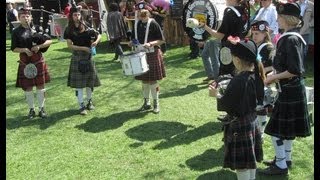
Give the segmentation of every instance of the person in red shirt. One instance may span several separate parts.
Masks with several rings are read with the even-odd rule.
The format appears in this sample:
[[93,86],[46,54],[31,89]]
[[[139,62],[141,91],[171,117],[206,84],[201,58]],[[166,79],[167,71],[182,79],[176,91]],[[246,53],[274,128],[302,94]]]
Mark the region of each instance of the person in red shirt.
[[67,16],[69,16],[71,6],[70,3],[67,3],[67,4],[64,10],[64,14]]

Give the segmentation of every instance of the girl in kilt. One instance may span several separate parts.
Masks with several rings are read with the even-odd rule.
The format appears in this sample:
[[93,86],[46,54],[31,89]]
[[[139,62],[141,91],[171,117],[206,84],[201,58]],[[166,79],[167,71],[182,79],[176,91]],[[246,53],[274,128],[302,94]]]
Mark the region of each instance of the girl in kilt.
[[[260,55],[262,64],[264,68],[264,72],[267,73],[272,71],[272,61],[274,56],[275,50],[270,38],[269,31],[269,25],[267,21],[259,20],[261,21],[253,21],[251,25],[251,31],[252,39],[256,44],[258,47],[258,51],[256,52]],[[272,106],[269,104],[264,104],[267,102],[263,102],[258,108],[257,106],[257,119],[262,135],[262,139],[267,120],[267,107],[265,106]]]
[[[45,83],[50,82],[50,77],[48,72],[48,68],[42,53],[40,49],[48,48],[52,42],[51,40],[45,40],[45,42],[41,44],[35,45],[33,43],[33,33],[31,19],[32,19],[30,11],[25,9],[21,9],[18,14],[21,25],[13,30],[11,40],[11,50],[14,52],[20,53],[19,56],[20,57],[17,76],[16,87],[20,87],[24,90],[27,103],[29,107],[29,111],[28,118],[31,119],[35,117],[36,115],[34,108],[34,97],[33,86],[36,86],[36,92],[39,105],[39,117],[44,118],[47,116],[44,109],[45,99]],[[31,64],[35,65],[37,73],[35,77],[26,76],[24,72],[26,66]]]
[[142,106],[138,111],[146,111],[151,109],[150,98],[150,94],[152,95],[153,103],[153,113],[160,113],[159,98],[159,92],[160,88],[157,81],[163,79],[166,75],[163,61],[163,57],[160,45],[164,43],[164,38],[161,29],[159,25],[154,19],[150,18],[150,13],[147,9],[142,9],[138,11],[138,17],[140,19],[136,22],[135,27],[132,34],[132,39],[138,42],[130,42],[129,46],[140,44],[143,48],[150,49],[154,49],[154,51],[150,51],[146,53],[147,58],[147,62],[149,66],[149,71],[141,75],[134,77],[138,80],[141,80],[142,84],[142,91],[144,102]]
[[256,163],[262,161],[263,155],[261,138],[261,134],[256,119],[257,94],[263,92],[263,86],[256,86],[258,82],[262,82],[261,71],[257,57],[257,48],[254,42],[250,40],[235,40],[231,38],[228,38],[231,42],[230,48],[232,56],[232,60],[237,72],[228,85],[223,94],[220,92],[215,83],[209,85],[209,95],[212,96],[217,97],[217,102],[222,110],[226,111],[230,117],[229,121],[224,123],[224,162],[223,167],[236,170],[237,178],[239,180],[244,180],[255,179]]
[[[92,100],[92,94],[94,87],[97,87],[101,85],[97,73],[93,59],[93,55],[91,52],[91,48],[97,45],[101,38],[100,34],[84,25],[84,21],[82,17],[80,12],[80,8],[73,6],[70,11],[69,18],[69,22],[64,34],[64,39],[66,39],[68,47],[72,50],[72,54],[68,77],[68,81],[67,85],[71,87],[76,89],[75,91],[80,108],[80,115],[86,115],[88,110],[93,110],[94,108]],[[86,90],[86,95],[87,104],[84,103],[83,96],[83,88],[87,89]]]
[[143,106],[138,111],[145,111],[151,109],[150,98],[151,93],[153,100],[153,112],[158,114],[160,110],[159,103],[159,85],[157,81],[163,79],[166,75],[163,59],[163,55],[160,46],[165,42],[163,34],[160,26],[154,19],[150,18],[150,13],[147,9],[138,10],[138,16],[139,20],[136,22],[135,27],[132,34],[132,39],[138,42],[129,42],[129,47],[135,44],[139,44],[143,47],[147,49],[155,49],[146,53],[146,57],[149,68],[149,71],[141,75],[135,77],[135,79],[142,81],[142,89],[144,100]]
[[294,3],[288,3],[284,4],[280,3],[277,7],[279,28],[284,30],[284,33],[282,34],[277,42],[276,54],[274,58],[273,65],[275,72],[267,77],[265,83],[270,84],[276,82],[278,90],[278,98],[275,103],[270,119],[267,124],[265,131],[265,134],[270,134],[275,151],[275,160],[265,162],[269,167],[259,172],[267,175],[284,174],[288,174],[288,167],[292,165],[291,156],[293,140],[297,137],[305,137],[311,135],[310,120],[309,122],[308,114],[305,85],[304,86],[303,74],[305,71],[303,64],[305,43],[299,32],[299,27],[301,26],[300,13],[300,8],[298,4]]

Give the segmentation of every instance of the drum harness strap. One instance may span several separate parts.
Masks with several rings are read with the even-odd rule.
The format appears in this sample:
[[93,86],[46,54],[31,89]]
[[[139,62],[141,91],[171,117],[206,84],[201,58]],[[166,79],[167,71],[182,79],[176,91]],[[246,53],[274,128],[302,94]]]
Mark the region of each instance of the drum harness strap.
[[236,14],[239,18],[241,15],[237,9],[232,6],[228,6],[228,8],[232,9]]
[[[149,35],[149,29],[152,19],[153,18],[149,18],[147,24],[145,36],[144,40],[144,44],[147,43],[148,33]],[[135,30],[135,39],[138,39],[137,32],[138,21],[135,21],[135,28],[134,26]],[[146,52],[152,52],[152,48],[154,47],[147,49]]]

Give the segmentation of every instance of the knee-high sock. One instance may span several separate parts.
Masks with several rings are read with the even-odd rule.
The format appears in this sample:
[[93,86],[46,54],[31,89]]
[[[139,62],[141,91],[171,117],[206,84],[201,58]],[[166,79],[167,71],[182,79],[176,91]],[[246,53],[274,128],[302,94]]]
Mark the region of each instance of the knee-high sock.
[[45,99],[45,89],[38,89],[37,92],[37,96],[39,107],[40,109],[44,107]]
[[158,100],[159,98],[159,93],[160,87],[159,89],[159,85],[156,81],[156,83],[150,85],[151,91],[152,96],[153,100]]
[[250,171],[247,169],[236,169],[237,180],[249,180],[250,178]]
[[261,133],[261,134],[263,137],[265,126],[266,128],[267,116],[261,115],[257,115],[257,119],[258,123]]
[[250,175],[250,180],[255,180],[256,173],[256,169],[249,169]]
[[143,96],[147,104],[150,105],[150,92],[151,88],[150,90],[150,84],[146,83],[142,83],[142,86]]
[[285,159],[286,161],[285,149],[284,145],[283,140],[280,139],[276,137],[272,136],[271,139],[272,137],[272,142],[275,150],[276,158],[276,164],[279,168],[283,169],[287,168],[286,162]]
[[34,108],[34,96],[33,91],[25,91],[26,100],[28,105],[30,109],[33,108]]
[[291,161],[292,159],[291,158],[291,154],[292,148],[293,140],[284,140],[285,151],[286,157],[286,161]]
[[87,97],[86,95],[87,101],[88,101],[92,99],[93,88],[90,87],[86,87],[86,93]]
[[77,88],[76,91],[76,93],[77,99],[80,107],[80,109],[83,103],[83,89],[81,88]]

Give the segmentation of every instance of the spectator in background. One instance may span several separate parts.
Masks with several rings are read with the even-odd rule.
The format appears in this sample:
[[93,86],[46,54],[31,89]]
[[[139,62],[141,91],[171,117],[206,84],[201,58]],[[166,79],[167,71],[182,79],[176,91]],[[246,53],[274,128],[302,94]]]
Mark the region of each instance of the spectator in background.
[[127,29],[127,25],[125,23],[123,15],[119,11],[119,7],[117,3],[111,3],[109,7],[109,12],[107,16],[107,29],[109,36],[110,41],[113,45],[115,49],[115,58],[114,56],[113,60],[118,60],[118,57],[124,54],[121,46],[120,43],[122,39],[126,38]]
[[214,39],[210,39],[205,42],[203,50],[201,54],[202,59],[207,76],[207,78],[203,80],[203,83],[207,83],[211,80],[217,80],[219,75],[219,66],[220,68],[219,55],[220,45],[221,45],[220,41],[218,41]]
[[306,58],[308,52],[309,38],[309,34],[312,33],[311,28],[314,28],[314,3],[309,1],[310,0],[299,0],[299,4],[301,9],[301,13],[300,14],[302,18],[303,16],[303,23],[304,23],[300,30],[300,33],[304,39],[306,41],[307,45],[304,51],[304,57]]
[[277,13],[276,9],[272,2],[272,0],[261,0],[261,7],[256,16],[254,20],[258,21],[263,20],[268,22],[270,29],[270,35],[272,40],[278,33]]
[[69,16],[71,6],[70,2],[69,4],[68,2],[64,10],[64,15]]
[[260,9],[260,6],[261,0],[251,0],[249,1],[250,3],[250,21],[253,21],[255,18],[259,9]]
[[11,34],[14,27],[12,23],[10,22],[17,21],[18,21],[18,11],[14,8],[14,4],[10,2],[11,3],[7,3],[7,10],[8,8],[7,15],[7,20],[9,24],[9,30],[10,34]]

